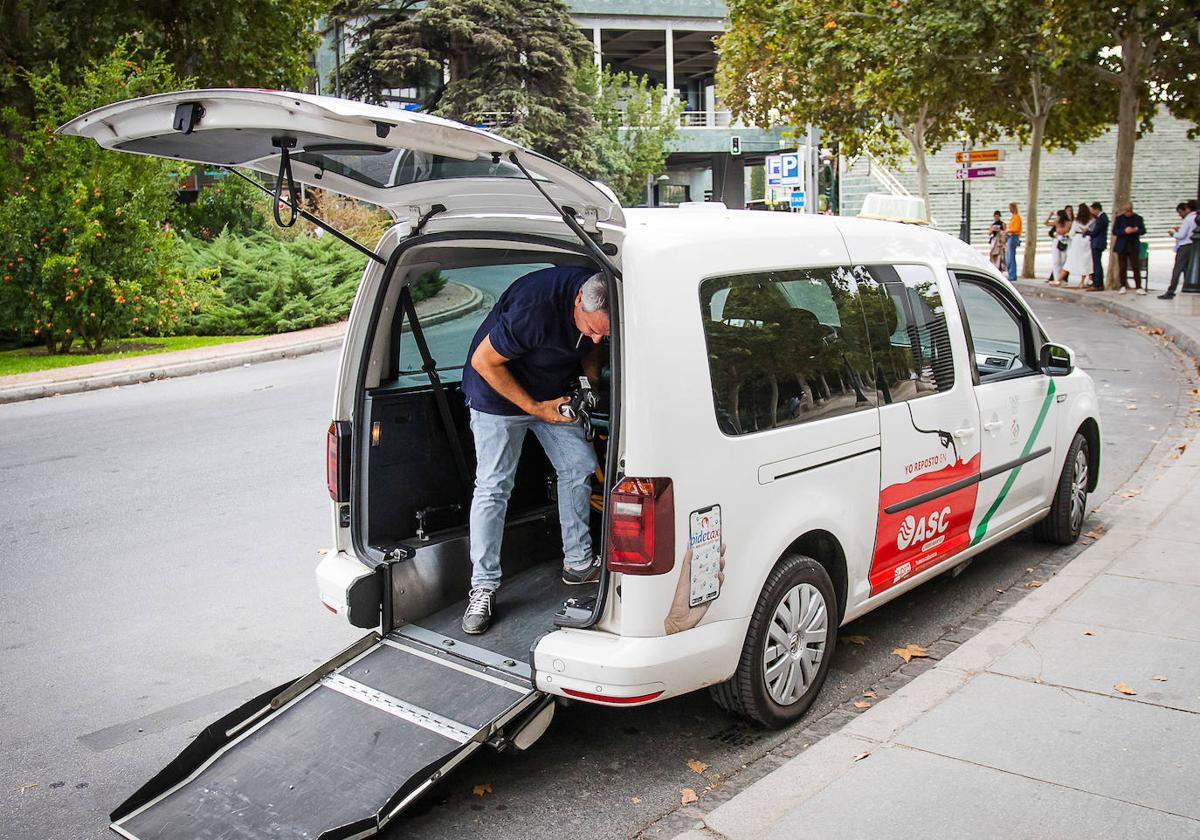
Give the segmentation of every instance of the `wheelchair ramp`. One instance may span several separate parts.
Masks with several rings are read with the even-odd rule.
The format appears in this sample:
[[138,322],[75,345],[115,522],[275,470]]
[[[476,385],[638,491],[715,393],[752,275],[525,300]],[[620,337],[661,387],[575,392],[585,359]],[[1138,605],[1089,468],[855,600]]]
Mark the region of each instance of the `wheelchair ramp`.
[[258,698],[207,729],[187,751],[113,814],[113,830],[133,840],[323,840],[370,836],[442,776],[509,724],[518,725],[545,702],[545,696],[533,690],[526,665],[419,628],[405,628],[382,640],[375,633],[274,697]]

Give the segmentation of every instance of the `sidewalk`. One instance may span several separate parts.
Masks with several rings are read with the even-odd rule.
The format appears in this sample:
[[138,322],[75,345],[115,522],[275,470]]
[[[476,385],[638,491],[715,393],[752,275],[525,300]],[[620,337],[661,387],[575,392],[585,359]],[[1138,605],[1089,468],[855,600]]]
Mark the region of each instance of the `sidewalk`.
[[[184,376],[300,356],[341,347],[346,328],[346,321],[330,325],[225,344],[128,358],[0,377],[0,404]],[[445,293],[417,304],[417,312],[423,326],[428,326],[463,315],[482,306],[485,297],[478,288],[448,282]]]
[[[1187,515],[1200,508],[1200,440],[1187,446],[1164,445],[1138,476],[1139,487],[1105,503],[1107,532],[1039,588],[1014,603],[999,619],[868,710],[839,718],[850,722],[818,741],[797,736],[764,761],[776,767],[708,813],[695,812],[702,822],[676,840],[786,840],[846,838],[1200,838],[1200,545],[1200,532]],[[1183,349],[1200,348],[1200,318],[1190,301],[1160,301],[1150,296],[1079,293],[1023,281],[1021,292],[1071,298],[1165,330]]]

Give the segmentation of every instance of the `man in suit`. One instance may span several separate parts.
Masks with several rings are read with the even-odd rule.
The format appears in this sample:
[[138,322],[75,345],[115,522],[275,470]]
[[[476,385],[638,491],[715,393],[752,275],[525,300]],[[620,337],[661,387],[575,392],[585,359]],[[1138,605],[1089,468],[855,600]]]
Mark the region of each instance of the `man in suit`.
[[1090,206],[1093,213],[1093,220],[1090,227],[1089,237],[1093,262],[1092,289],[1101,292],[1104,288],[1103,263],[1103,253],[1108,248],[1109,228],[1110,224],[1108,215],[1103,212],[1101,204],[1094,201]]
[[1143,217],[1133,212],[1132,202],[1127,202],[1113,222],[1114,245],[1113,249],[1118,258],[1119,273],[1121,285],[1118,294],[1125,294],[1128,287],[1127,278],[1128,269],[1132,266],[1135,292],[1142,295],[1146,293],[1141,281],[1140,238],[1146,231]]

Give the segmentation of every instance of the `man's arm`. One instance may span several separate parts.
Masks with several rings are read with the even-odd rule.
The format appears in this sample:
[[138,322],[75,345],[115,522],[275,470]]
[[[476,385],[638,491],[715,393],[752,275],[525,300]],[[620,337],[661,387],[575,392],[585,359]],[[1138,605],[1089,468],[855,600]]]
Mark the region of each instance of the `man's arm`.
[[510,359],[502,355],[494,349],[489,336],[485,336],[470,359],[472,366],[495,391],[526,413],[547,422],[558,423],[572,422],[558,412],[558,406],[568,401],[565,397],[540,402],[533,399],[515,378],[507,367],[507,363]]

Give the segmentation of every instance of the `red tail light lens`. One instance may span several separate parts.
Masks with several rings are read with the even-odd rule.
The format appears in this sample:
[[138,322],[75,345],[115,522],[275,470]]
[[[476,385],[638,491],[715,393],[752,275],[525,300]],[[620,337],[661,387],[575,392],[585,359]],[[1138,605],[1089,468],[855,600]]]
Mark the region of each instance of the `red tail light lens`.
[[350,423],[343,421],[333,421],[328,428],[326,461],[327,469],[327,485],[331,499],[337,502],[348,502],[349,482],[349,464]]
[[609,503],[608,565],[609,571],[640,575],[656,575],[670,571],[674,565],[674,513],[672,481],[668,478],[627,478],[621,480],[611,491]]

